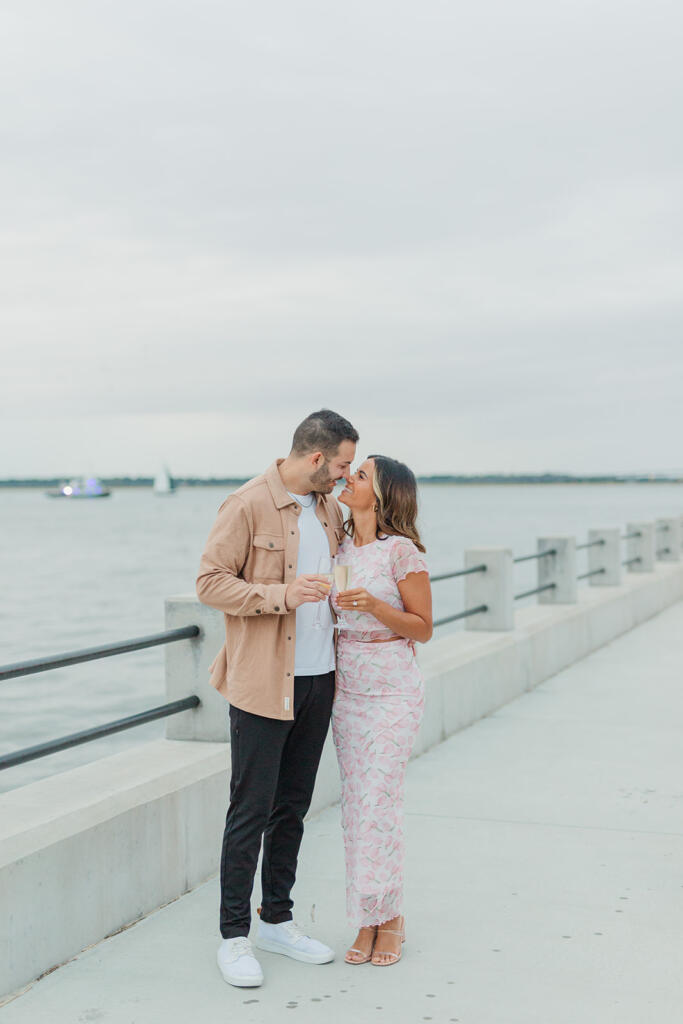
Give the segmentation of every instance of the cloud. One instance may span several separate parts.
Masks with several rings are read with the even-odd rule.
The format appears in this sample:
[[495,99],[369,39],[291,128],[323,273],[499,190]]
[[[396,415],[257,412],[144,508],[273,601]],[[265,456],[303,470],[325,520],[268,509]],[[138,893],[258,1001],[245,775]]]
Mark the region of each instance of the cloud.
[[[142,472],[163,438],[187,471],[249,472],[301,416],[322,403],[349,410],[389,443],[405,447],[421,471],[510,468],[604,469],[679,463],[671,410],[681,369],[681,133],[676,131],[682,90],[677,46],[683,15],[677,5],[595,2],[454,4],[445,0],[327,6],[312,3],[160,3],[12,0],[3,7],[0,58],[6,115],[0,176],[1,424],[14,443],[0,454],[0,474],[63,471],[87,438],[101,472]],[[212,439],[249,435],[253,452]],[[49,460],[37,438],[51,436]]]

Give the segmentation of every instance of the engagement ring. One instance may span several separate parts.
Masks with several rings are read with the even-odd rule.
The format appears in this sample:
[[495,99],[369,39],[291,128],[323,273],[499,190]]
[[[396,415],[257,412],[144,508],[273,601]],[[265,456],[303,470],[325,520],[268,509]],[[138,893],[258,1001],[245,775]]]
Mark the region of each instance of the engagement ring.
[[357,607],[357,600],[354,600],[353,602],[353,606],[356,607]]

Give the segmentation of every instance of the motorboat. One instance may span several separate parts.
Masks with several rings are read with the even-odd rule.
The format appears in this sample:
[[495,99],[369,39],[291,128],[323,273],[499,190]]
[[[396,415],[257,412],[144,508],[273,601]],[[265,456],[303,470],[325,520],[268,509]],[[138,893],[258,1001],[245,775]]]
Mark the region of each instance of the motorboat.
[[111,490],[103,485],[97,477],[88,476],[73,478],[67,482],[61,484],[58,488],[46,491],[47,496],[60,498],[77,499],[104,498],[111,495]]

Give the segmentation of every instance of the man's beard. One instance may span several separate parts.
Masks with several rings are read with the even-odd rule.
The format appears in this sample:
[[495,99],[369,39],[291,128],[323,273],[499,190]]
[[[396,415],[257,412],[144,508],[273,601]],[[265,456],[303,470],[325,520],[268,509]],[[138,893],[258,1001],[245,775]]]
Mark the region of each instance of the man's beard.
[[334,488],[336,481],[333,480],[329,472],[327,463],[314,472],[310,479],[311,492],[327,494],[331,492]]

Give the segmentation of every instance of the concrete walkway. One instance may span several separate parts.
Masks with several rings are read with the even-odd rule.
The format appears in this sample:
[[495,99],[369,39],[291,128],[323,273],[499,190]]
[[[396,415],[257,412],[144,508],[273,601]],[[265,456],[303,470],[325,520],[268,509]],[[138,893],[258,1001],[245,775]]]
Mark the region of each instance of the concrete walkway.
[[298,921],[340,951],[336,963],[314,968],[262,953],[267,982],[258,990],[236,990],[224,984],[215,966],[217,884],[215,879],[49,975],[0,1010],[1,1024],[160,1024],[232,1021],[460,1022],[464,1024],[679,1024],[683,1013],[683,606],[679,604],[413,762],[408,774],[407,940],[403,962],[388,969],[346,966],[341,956],[353,935],[344,922],[343,860],[338,808],[329,809],[308,823],[296,892]]

